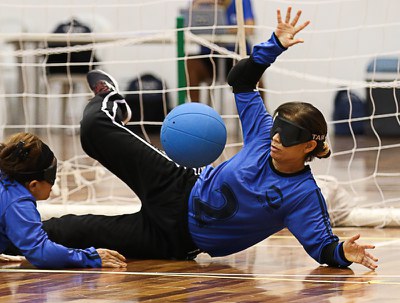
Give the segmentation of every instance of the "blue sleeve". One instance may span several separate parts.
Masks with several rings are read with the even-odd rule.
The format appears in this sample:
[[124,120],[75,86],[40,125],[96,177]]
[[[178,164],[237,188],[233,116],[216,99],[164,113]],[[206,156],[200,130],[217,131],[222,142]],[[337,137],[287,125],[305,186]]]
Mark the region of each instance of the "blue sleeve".
[[53,242],[48,238],[47,234],[42,228],[40,216],[33,201],[25,200],[13,203],[8,207],[5,214],[6,226],[6,234],[10,241],[17,247],[30,263],[39,268],[42,268],[101,267],[101,259],[97,252],[93,247],[85,249],[74,249],[68,248]]
[[286,50],[281,44],[275,34],[273,33],[268,41],[264,42],[261,43],[254,46],[253,49],[252,55],[254,62],[268,66],[272,64],[280,54]]
[[[310,256],[320,264],[326,264],[339,267],[348,267],[351,263],[344,258],[342,243],[340,244],[337,236],[333,234],[330,223],[325,201],[319,189],[315,189],[314,191],[296,205],[293,206],[293,210],[287,218],[286,221],[286,225],[291,232],[298,240]],[[327,246],[331,249],[326,250]]]
[[244,146],[254,140],[270,140],[270,130],[272,126],[272,118],[269,113],[267,113],[265,106],[261,97],[258,91],[242,93],[235,94],[235,100],[238,112],[242,127],[243,136],[243,140]]
[[[265,42],[255,45],[253,52],[250,58],[240,60],[238,64],[233,67],[228,76],[228,83],[232,86],[235,93],[235,97],[239,115],[241,115],[243,109],[246,108],[247,104],[255,100],[259,103],[264,103],[260,95],[257,91],[254,91],[256,83],[257,83],[267,67],[275,61],[277,57],[284,51],[274,33],[271,37],[267,42]],[[241,119],[243,123],[242,117]]]
[[[262,140],[270,140],[270,129],[272,126],[272,119],[266,110],[262,99],[258,91],[253,92],[235,93],[235,100],[243,131],[244,145],[255,138],[259,138]],[[268,66],[273,63],[276,59],[285,49],[280,44],[274,33],[267,42],[260,43],[255,46],[252,55],[253,59],[256,63]]]

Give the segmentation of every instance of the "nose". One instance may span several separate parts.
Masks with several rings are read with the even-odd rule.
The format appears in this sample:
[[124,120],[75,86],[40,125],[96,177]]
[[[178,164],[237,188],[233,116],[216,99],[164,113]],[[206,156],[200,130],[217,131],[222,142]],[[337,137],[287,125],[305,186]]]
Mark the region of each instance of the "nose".
[[272,138],[273,141],[278,143],[281,144],[280,136],[278,132],[274,134]]

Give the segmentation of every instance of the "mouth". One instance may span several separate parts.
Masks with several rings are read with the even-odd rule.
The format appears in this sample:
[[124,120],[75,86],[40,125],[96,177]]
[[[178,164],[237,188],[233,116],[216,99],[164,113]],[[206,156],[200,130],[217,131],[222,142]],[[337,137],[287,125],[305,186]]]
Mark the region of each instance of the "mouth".
[[275,151],[274,152],[281,150],[275,145],[271,145],[271,151]]

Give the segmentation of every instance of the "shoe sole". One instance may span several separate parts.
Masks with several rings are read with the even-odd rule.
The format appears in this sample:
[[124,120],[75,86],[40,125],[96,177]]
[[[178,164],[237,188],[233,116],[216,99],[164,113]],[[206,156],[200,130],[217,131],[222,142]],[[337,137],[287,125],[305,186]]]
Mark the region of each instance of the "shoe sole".
[[[99,73],[108,78],[113,82],[108,84],[112,85],[115,91],[115,92],[119,94],[119,89],[117,81],[110,75],[107,73],[101,70],[94,70],[90,72],[87,74],[94,73]],[[122,122],[123,125],[126,125],[131,120],[132,116],[132,112],[128,104],[125,99],[124,102],[125,100],[124,104],[126,108],[126,116],[124,120]],[[104,79],[108,82],[110,82],[106,80],[108,79]]]
[[114,90],[118,93],[119,93],[119,88],[118,83],[112,76],[105,72],[101,70],[93,70],[89,72],[88,75],[92,73],[99,73],[108,78],[109,78],[110,81],[111,79],[111,83],[105,79],[109,84],[113,86]]

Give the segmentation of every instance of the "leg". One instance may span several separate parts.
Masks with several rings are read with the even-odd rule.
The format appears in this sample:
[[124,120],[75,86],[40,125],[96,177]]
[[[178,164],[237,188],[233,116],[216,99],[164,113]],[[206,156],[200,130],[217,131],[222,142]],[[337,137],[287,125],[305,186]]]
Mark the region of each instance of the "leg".
[[[89,247],[113,249],[121,253],[128,258],[153,259],[188,259],[191,252],[198,250],[192,240],[188,230],[187,218],[188,214],[187,209],[188,191],[165,199],[171,199],[169,207],[163,210],[146,211],[142,210],[136,213],[116,216],[94,215],[66,215],[59,218],[53,218],[43,222],[43,228],[47,233],[51,241],[72,248],[85,248]],[[18,254],[18,250],[9,246],[7,253]]]
[[194,175],[194,170],[178,166],[163,153],[132,132],[120,123],[117,111],[118,107],[116,101],[120,101],[121,96],[117,94],[109,94],[105,96],[97,95],[89,102],[84,111],[81,123],[81,143],[83,148],[87,154],[98,161],[128,185],[138,196],[143,204],[156,194],[165,198],[171,189],[171,184],[179,183],[180,189],[185,188],[186,180]]
[[204,82],[208,83],[212,77],[212,74],[207,63],[205,63],[205,60],[210,60],[207,58],[205,59],[188,59],[186,63],[187,67],[188,77],[188,83],[190,87],[189,95],[192,102],[199,102],[200,96],[200,89],[194,89],[191,87],[197,87]]
[[130,116],[130,109],[123,97],[118,94],[118,84],[111,76],[101,71],[93,71],[88,73],[88,84],[95,93],[95,97],[86,105],[81,123],[81,143],[84,150],[87,154],[98,161],[123,181],[136,193],[143,204],[152,199],[155,192],[163,196],[165,201],[165,195],[171,193],[172,184],[179,184],[181,190],[185,187],[187,180],[194,176],[194,170],[181,167],[168,158],[165,154],[147,142],[124,126],[123,120],[130,120],[124,116]]
[[127,111],[122,98],[116,91],[108,89],[108,85],[96,85],[98,94],[86,105],[81,123],[81,141],[83,149],[92,157],[96,159],[128,185],[138,196],[143,204],[140,213],[120,216],[74,216],[70,215],[45,221],[43,225],[51,240],[69,247],[84,247],[91,246],[117,249],[129,257],[152,258],[173,258],[184,259],[195,247],[190,237],[187,224],[187,203],[190,192],[197,178],[194,170],[178,166],[161,152],[133,133],[122,124],[121,119]]
[[169,258],[168,249],[168,244],[164,235],[154,228],[144,220],[142,212],[137,213],[117,216],[89,215],[84,215],[80,216],[74,215],[66,215],[59,218],[53,218],[43,222],[43,229],[47,232],[50,239],[55,242],[71,248],[86,248],[92,246],[96,248],[106,248],[115,250],[129,258],[151,258],[162,259]]

